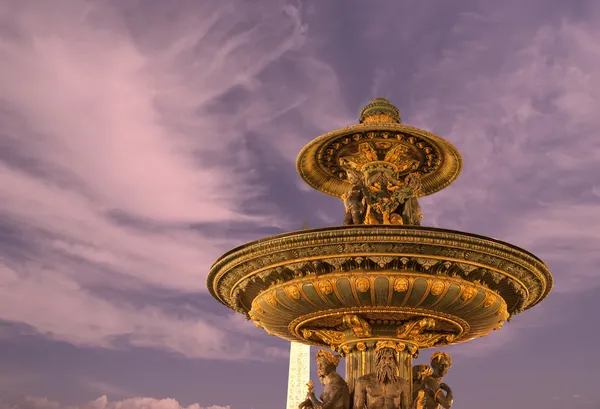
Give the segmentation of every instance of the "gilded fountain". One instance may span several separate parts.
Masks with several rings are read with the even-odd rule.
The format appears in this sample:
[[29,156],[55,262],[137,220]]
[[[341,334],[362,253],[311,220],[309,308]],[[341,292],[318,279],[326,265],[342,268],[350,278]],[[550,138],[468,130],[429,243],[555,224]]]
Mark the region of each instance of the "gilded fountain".
[[214,297],[228,307],[244,315],[269,334],[288,340],[325,348],[316,361],[326,373],[320,381],[326,382],[342,357],[345,361],[345,388],[337,379],[318,400],[310,387],[302,407],[347,409],[448,408],[453,404],[452,390],[442,380],[453,362],[446,352],[434,352],[428,365],[412,365],[412,361],[424,349],[445,347],[488,335],[513,317],[543,300],[551,290],[553,279],[546,265],[533,254],[505,242],[469,233],[423,226],[419,198],[438,192],[452,183],[459,175],[462,165],[461,154],[451,143],[432,133],[402,124],[398,109],[385,99],[377,98],[362,110],[358,124],[321,135],[303,148],[297,159],[297,170],[304,181],[317,190],[340,199],[344,209],[340,226],[303,230],[260,239],[231,250],[216,261],[209,272],[208,287]]

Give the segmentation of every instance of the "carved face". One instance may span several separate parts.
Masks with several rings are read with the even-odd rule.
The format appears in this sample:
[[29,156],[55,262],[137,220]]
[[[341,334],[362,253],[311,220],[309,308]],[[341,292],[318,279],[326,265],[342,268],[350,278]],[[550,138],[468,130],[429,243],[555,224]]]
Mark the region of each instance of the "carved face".
[[396,373],[398,365],[396,358],[394,349],[390,348],[384,348],[376,353],[376,372],[377,378],[380,383],[389,384],[397,382],[397,377]]
[[318,376],[321,381],[328,375],[333,371],[335,370],[335,368],[327,359],[323,358],[317,358],[316,362],[317,364],[317,372]]
[[364,278],[359,278],[356,282],[356,286],[359,291],[363,293],[368,291],[370,287],[370,284],[368,279]]
[[431,366],[433,370],[433,375],[437,377],[443,377],[447,374],[449,369],[451,365],[449,361],[446,358],[442,357],[438,360],[434,360],[431,362]]

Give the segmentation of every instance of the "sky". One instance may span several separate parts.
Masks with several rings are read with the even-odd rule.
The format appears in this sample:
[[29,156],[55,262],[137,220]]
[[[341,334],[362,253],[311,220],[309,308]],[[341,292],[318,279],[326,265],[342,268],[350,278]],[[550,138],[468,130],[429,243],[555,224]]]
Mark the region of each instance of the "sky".
[[[425,225],[486,235],[521,246],[545,260],[556,280],[549,298],[483,339],[443,349],[454,357],[446,382],[454,391],[456,408],[600,409],[596,371],[599,366],[600,231],[600,3],[594,0],[465,1],[379,0],[284,1],[280,0],[0,0],[0,409],[278,409],[286,403],[288,343],[268,335],[211,298],[206,288],[206,275],[213,261],[231,248],[261,237],[300,229],[305,218],[313,228],[342,224],[342,202],[310,189],[295,172],[295,157],[303,146],[320,134],[356,123],[361,108],[375,97],[385,97],[399,108],[404,123],[440,134],[463,153],[463,172],[452,186],[421,200]],[[416,363],[426,363],[432,351],[423,351]]]

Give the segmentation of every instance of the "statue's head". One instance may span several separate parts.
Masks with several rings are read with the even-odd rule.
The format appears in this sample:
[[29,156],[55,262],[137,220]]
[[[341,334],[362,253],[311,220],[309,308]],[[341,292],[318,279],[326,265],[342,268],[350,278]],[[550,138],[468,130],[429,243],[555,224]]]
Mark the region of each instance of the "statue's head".
[[445,352],[435,352],[432,356],[430,361],[433,372],[433,376],[442,377],[446,375],[449,369],[452,365],[452,360],[449,354]]
[[413,381],[422,381],[427,377],[432,375],[432,368],[427,364],[421,364],[413,366],[412,370],[413,374]]
[[317,373],[320,379],[324,378],[332,372],[335,372],[338,365],[341,357],[330,352],[322,349],[317,352],[316,357],[317,369]]
[[396,346],[393,342],[381,341],[377,343],[375,351],[375,363],[377,379],[381,383],[387,384],[396,383],[398,379],[397,371],[398,369],[398,363],[396,357]]
[[420,188],[421,182],[420,176],[416,173],[409,173],[405,178],[404,180],[405,184],[412,188]]

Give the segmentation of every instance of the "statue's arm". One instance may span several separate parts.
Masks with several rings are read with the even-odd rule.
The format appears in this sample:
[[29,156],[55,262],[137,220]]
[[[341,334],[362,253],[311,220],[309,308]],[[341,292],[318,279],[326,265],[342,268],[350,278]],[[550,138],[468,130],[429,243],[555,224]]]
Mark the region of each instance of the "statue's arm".
[[[440,388],[436,391],[435,396],[435,401],[440,404],[443,408],[448,409],[452,406],[453,402],[453,397],[451,389],[445,385],[445,389]],[[446,394],[443,393],[444,390],[446,391]]]
[[408,392],[405,390],[404,389],[401,393],[400,400],[400,409],[410,409],[410,405],[409,401]]
[[322,401],[320,403],[316,398],[313,400],[311,399],[314,409],[329,409],[333,408],[335,403],[342,398],[342,394],[343,392],[341,388],[337,388],[333,393],[324,393],[321,397]]
[[364,409],[366,406],[366,389],[364,384],[360,381],[358,381],[355,386],[354,396],[353,409]]

